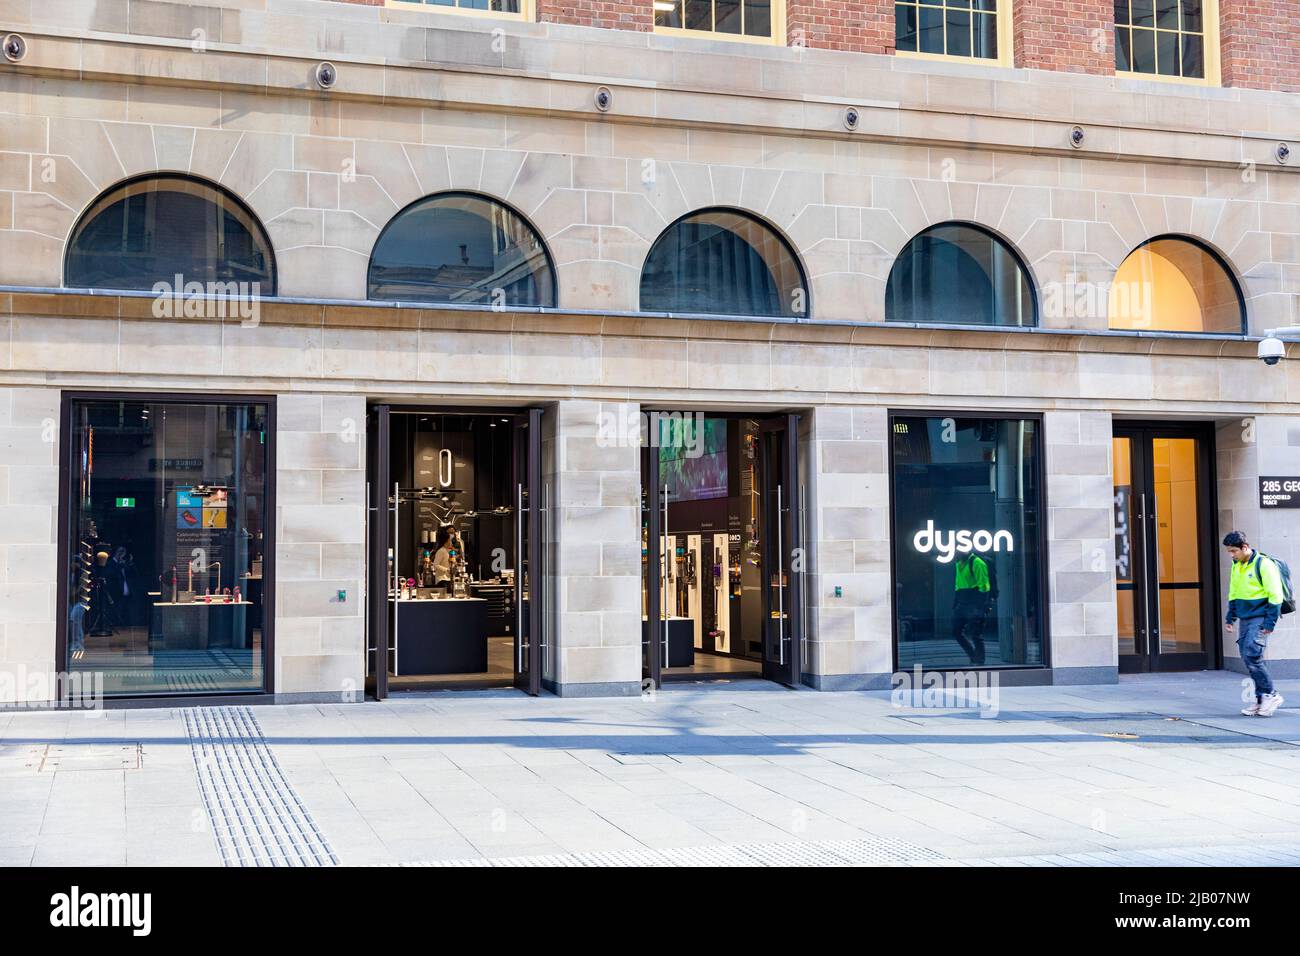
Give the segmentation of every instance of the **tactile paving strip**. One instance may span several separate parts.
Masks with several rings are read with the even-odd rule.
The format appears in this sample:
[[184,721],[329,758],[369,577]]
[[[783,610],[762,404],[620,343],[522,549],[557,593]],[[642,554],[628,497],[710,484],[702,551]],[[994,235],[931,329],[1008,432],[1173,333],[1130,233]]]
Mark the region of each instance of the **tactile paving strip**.
[[395,864],[412,867],[746,867],[839,867],[855,865],[891,865],[947,862],[948,858],[937,851],[893,839],[874,838],[864,840],[725,845],[544,855],[528,857],[476,858]]
[[278,766],[250,707],[189,707],[181,712],[190,741],[201,794],[223,863],[228,866],[336,866],[339,861]]

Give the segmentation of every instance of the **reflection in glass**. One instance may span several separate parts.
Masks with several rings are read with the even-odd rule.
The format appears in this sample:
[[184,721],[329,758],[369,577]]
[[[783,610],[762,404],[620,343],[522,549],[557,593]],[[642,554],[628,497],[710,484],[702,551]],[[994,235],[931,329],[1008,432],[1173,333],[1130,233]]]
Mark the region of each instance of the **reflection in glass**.
[[801,269],[790,246],[770,228],[746,214],[720,209],[695,212],[674,223],[657,239],[646,260],[641,280],[641,311],[794,317],[807,314],[806,288]]
[[554,307],[556,303],[554,271],[542,239],[524,219],[507,207],[486,197],[463,193],[445,193],[423,199],[406,208],[391,221],[376,242],[369,269],[369,299],[517,307]]
[[67,667],[74,672],[102,672],[106,694],[123,695],[257,691],[263,688],[264,605],[263,578],[267,524],[267,405],[254,403],[221,404],[76,400],[71,407],[69,602],[67,609]]
[[953,223],[933,227],[917,235],[899,255],[891,271],[886,292],[886,319],[893,322],[1022,326],[1035,324],[1034,296],[1026,270],[1010,247],[989,233],[969,225]]
[[1043,664],[1040,545],[1040,445],[1037,421],[1027,419],[898,417],[891,419],[894,501],[893,528],[898,666],[904,670],[917,664],[934,669]]
[[771,0],[660,0],[654,3],[656,28],[683,29],[753,37],[773,37]]
[[1157,527],[1157,564],[1160,593],[1160,640],[1162,653],[1179,652],[1193,653],[1201,650],[1200,600],[1201,584],[1198,515],[1197,441],[1193,438],[1155,438],[1152,443],[1155,508]]
[[259,223],[243,205],[221,189],[196,180],[175,176],[159,176],[127,183],[101,196],[82,219],[69,243],[64,280],[65,287],[152,291],[157,282],[175,286],[177,274],[183,277],[183,283],[257,283],[256,288],[216,290],[238,295],[275,295],[274,260],[271,245]]
[[923,0],[899,0],[895,4],[895,45],[897,50],[978,59],[997,59],[997,0]]
[[1134,565],[1137,560],[1133,501],[1134,487],[1131,438],[1117,436],[1112,439],[1113,450],[1115,554],[1118,621],[1118,645],[1120,654],[1137,654],[1135,615],[1136,611],[1135,572]]
[[1200,0],[1115,0],[1116,67],[1119,71],[1201,79],[1206,78],[1203,51],[1205,39]]
[[1193,332],[1240,333],[1244,327],[1244,309],[1236,282],[1220,259],[1200,244],[1178,237],[1164,237],[1153,240],[1137,248],[1124,260],[1116,274],[1109,296],[1109,325],[1111,329]]

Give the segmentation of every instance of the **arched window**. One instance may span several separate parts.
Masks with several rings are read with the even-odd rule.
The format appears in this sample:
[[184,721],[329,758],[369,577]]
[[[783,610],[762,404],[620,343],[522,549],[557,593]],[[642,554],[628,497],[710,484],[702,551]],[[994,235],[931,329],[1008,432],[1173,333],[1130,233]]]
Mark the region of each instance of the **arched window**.
[[106,192],[85,213],[73,231],[66,256],[64,285],[68,287],[151,291],[157,282],[175,284],[178,274],[184,283],[257,283],[260,294],[274,296],[276,278],[273,250],[263,228],[246,206],[229,193],[213,185],[183,176],[158,175],[127,182]]
[[1005,242],[983,229],[963,223],[946,223],[929,228],[914,237],[899,255],[891,271],[886,292],[886,320],[895,322],[995,326],[1033,326],[1036,321],[1036,303],[1028,272],[1019,257]]
[[745,213],[724,209],[711,209],[692,213],[675,222],[657,239],[646,260],[641,277],[640,309],[647,312],[662,312],[794,317],[808,314],[807,288],[802,269],[790,245],[769,227]]
[[1185,332],[1240,333],[1245,327],[1245,312],[1239,287],[1229,269],[1219,257],[1198,242],[1180,237],[1157,237],[1141,245],[1127,256],[1117,272],[1109,296],[1109,325],[1111,329]]
[[370,299],[522,307],[554,307],[556,303],[556,281],[550,257],[539,234],[522,217],[504,205],[483,196],[466,193],[443,193],[416,201],[393,217],[376,242],[369,265],[368,294]]

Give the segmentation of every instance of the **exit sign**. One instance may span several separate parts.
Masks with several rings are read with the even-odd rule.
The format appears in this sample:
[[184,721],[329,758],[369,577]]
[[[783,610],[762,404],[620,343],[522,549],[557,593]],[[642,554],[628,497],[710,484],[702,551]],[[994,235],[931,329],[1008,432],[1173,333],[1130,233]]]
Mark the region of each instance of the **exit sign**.
[[136,505],[136,499],[133,497],[116,497],[116,508],[134,508]]

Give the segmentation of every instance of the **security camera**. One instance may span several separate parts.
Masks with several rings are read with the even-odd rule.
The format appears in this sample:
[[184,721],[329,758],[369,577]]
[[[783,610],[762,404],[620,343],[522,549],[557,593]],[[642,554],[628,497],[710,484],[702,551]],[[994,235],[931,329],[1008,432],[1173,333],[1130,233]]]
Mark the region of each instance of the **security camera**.
[[323,89],[329,89],[333,87],[337,80],[337,69],[331,62],[321,62],[316,68],[314,72],[315,80],[318,86]]
[[0,43],[5,59],[11,62],[19,62],[26,56],[27,46],[25,39],[17,33],[11,33],[4,36]]
[[1257,357],[1269,366],[1273,366],[1286,356],[1286,347],[1283,341],[1275,337],[1270,336],[1261,340],[1258,346]]

